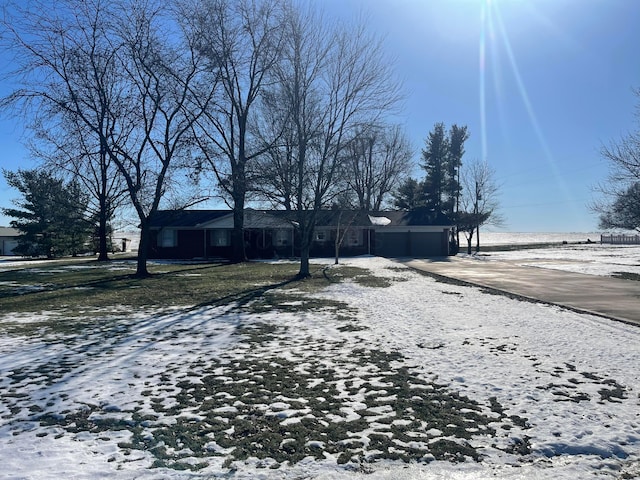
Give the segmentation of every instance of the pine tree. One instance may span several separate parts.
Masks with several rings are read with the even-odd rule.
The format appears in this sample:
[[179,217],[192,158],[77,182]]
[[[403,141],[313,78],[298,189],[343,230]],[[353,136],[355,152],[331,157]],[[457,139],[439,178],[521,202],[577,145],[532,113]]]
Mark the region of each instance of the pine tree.
[[448,214],[453,218],[457,213],[461,187],[460,186],[459,174],[464,153],[464,144],[469,136],[466,125],[461,127],[455,124],[446,133],[444,123],[437,123],[429,134],[425,143],[425,147],[422,152],[423,163],[421,165],[426,174],[424,182],[424,197],[426,206],[431,209]]
[[411,177],[405,180],[398,188],[394,194],[394,203],[395,207],[405,211],[424,206],[424,184]]
[[449,139],[445,132],[444,124],[440,122],[436,124],[425,142],[425,147],[422,151],[422,156],[423,162],[421,165],[426,173],[424,184],[424,189],[425,203],[428,208],[438,211],[443,211],[443,200],[446,189],[447,162],[449,157]]
[[10,224],[21,232],[17,247],[13,250],[25,256],[46,256],[50,258],[71,254],[75,255],[83,251],[93,228],[92,222],[86,218],[88,198],[77,183],[66,184],[47,172],[35,170],[19,170],[15,172],[3,171],[7,184],[20,192],[22,199],[14,202],[17,208],[2,209],[4,214],[14,218]]
[[449,149],[447,162],[447,174],[445,182],[446,207],[444,211],[452,216],[458,213],[461,190],[460,179],[460,170],[462,166],[462,158],[464,154],[464,143],[469,137],[467,126],[459,126],[455,124],[450,128],[449,135]]

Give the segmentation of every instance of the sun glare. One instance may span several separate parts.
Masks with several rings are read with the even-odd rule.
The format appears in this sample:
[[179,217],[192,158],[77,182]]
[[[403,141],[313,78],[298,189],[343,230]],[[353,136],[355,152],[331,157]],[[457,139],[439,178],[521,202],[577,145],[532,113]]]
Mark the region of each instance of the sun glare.
[[481,142],[481,158],[482,162],[487,162],[487,139],[486,116],[486,89],[485,85],[486,73],[486,36],[487,14],[487,7],[491,0],[484,0],[481,9],[481,26],[479,46],[479,92],[480,114]]
[[[524,106],[532,128],[543,151],[545,159],[557,183],[562,190],[567,200],[571,198],[566,183],[560,174],[558,167],[538,120],[517,63],[508,33],[496,0],[482,0],[481,17],[481,27],[479,43],[479,93],[482,152],[483,161],[486,161],[488,153],[487,141],[486,96],[487,54],[487,38],[492,44],[491,52],[493,57],[491,63],[491,74],[494,79],[495,94],[499,106],[504,99],[498,82],[500,65],[497,51],[504,51],[510,68],[510,72],[515,80],[520,99]],[[500,42],[502,47],[496,45],[495,42]]]

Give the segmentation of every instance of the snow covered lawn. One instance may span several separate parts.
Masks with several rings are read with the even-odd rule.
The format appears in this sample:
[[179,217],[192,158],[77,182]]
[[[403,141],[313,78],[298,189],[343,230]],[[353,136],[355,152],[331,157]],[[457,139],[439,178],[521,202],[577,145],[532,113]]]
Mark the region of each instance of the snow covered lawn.
[[559,247],[531,249],[508,251],[482,252],[474,257],[480,260],[497,260],[514,262],[520,265],[556,269],[593,275],[614,276],[620,276],[625,273],[630,274],[636,279],[640,279],[640,246],[634,245],[610,245],[595,243],[579,245],[570,244]]
[[[356,257],[330,269],[356,267],[369,270],[373,276],[334,284],[318,293],[299,285],[267,293],[250,304],[164,310],[106,317],[95,327],[72,333],[51,332],[39,337],[2,334],[0,345],[0,477],[43,479],[76,478],[261,478],[474,479],[497,478],[519,479],[636,478],[640,475],[640,329],[550,306],[522,302],[472,288],[441,283],[385,259]],[[23,317],[0,315],[0,322],[30,321]]]

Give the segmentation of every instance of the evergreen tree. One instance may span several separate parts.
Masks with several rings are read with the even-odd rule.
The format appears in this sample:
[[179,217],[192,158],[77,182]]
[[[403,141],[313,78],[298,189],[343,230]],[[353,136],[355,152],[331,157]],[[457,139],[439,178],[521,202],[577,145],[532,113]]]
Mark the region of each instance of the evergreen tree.
[[452,216],[458,212],[461,191],[460,178],[460,170],[462,166],[462,158],[464,154],[464,143],[469,137],[467,126],[459,126],[455,124],[450,128],[449,135],[449,150],[447,162],[447,176],[445,182],[445,193],[447,198],[445,211],[451,214]]
[[440,122],[436,124],[425,142],[425,147],[422,151],[422,156],[423,162],[421,165],[426,173],[424,184],[424,191],[425,203],[428,208],[438,211],[443,211],[443,199],[446,189],[446,183],[447,163],[449,156],[449,139],[445,132],[444,124]]
[[15,252],[27,256],[46,256],[50,258],[70,254],[75,255],[83,251],[92,231],[92,222],[85,217],[89,200],[77,183],[64,184],[62,180],[56,178],[47,172],[35,170],[19,170],[15,172],[3,171],[7,184],[20,192],[22,199],[14,202],[17,208],[2,209],[4,214],[14,218],[10,224],[21,232]]
[[431,209],[448,214],[453,218],[457,212],[461,188],[460,185],[459,174],[464,153],[464,142],[470,137],[466,126],[461,127],[455,124],[446,133],[444,123],[436,123],[434,128],[429,134],[422,152],[423,163],[421,165],[426,173],[424,184],[424,195],[425,205]]
[[409,210],[420,207],[425,206],[424,191],[424,184],[411,177],[405,180],[398,188],[394,195],[394,206],[402,210]]

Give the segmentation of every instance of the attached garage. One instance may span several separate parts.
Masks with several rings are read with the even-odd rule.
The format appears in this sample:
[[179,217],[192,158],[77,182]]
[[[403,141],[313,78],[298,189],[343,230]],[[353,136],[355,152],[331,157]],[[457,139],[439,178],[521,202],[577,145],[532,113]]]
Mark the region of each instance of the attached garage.
[[374,251],[376,255],[386,257],[398,257],[409,256],[408,252],[410,247],[407,241],[406,233],[402,232],[383,232],[375,231],[375,246]]
[[0,227],[0,256],[4,256],[15,255],[14,249],[18,246],[18,237],[21,233],[16,229],[8,227]]
[[384,257],[422,257],[445,256],[449,254],[448,242],[449,234],[449,229],[429,232],[410,230],[391,232],[393,231],[376,231],[375,238],[375,254]]
[[381,212],[370,217],[375,229],[374,255],[388,257],[424,257],[445,256],[449,255],[449,239],[452,226],[450,221],[443,215],[434,213],[433,211],[419,209],[411,211]]

